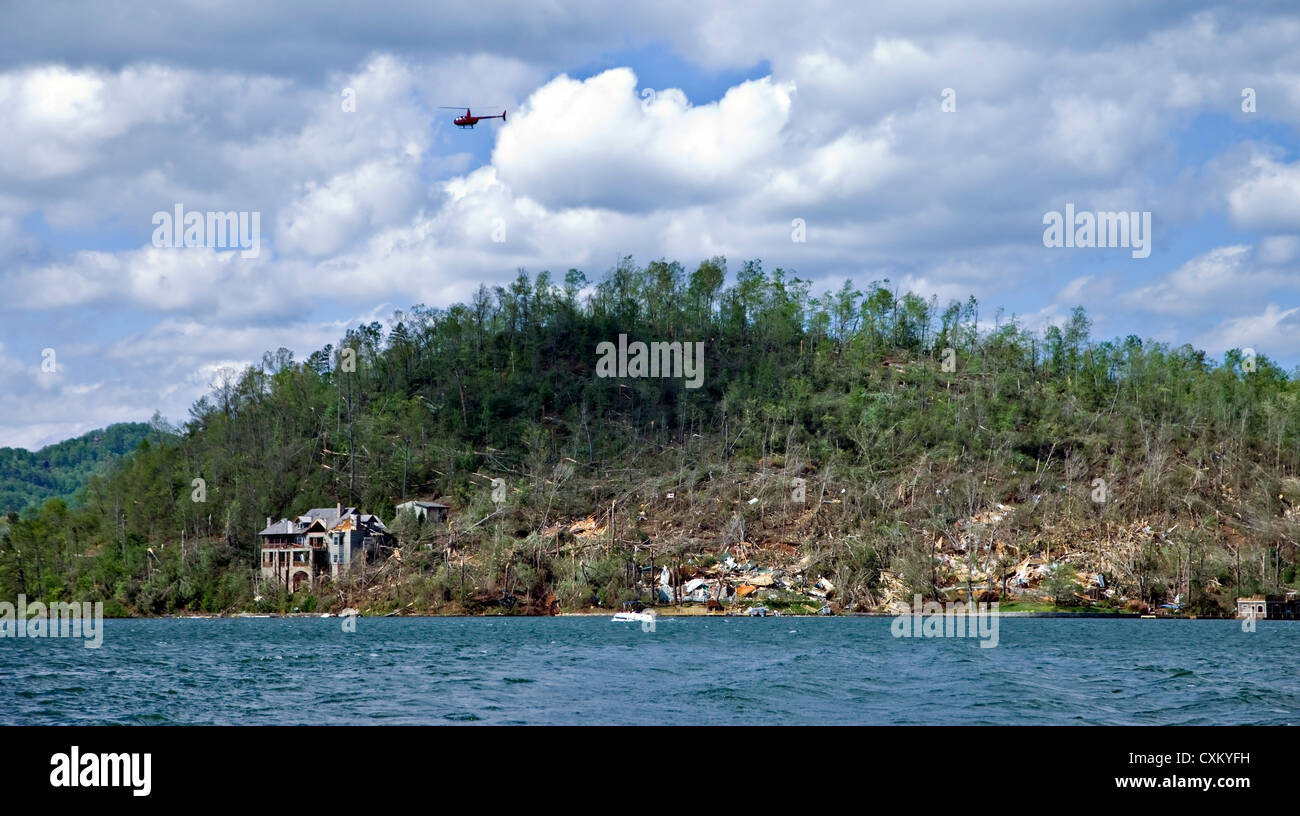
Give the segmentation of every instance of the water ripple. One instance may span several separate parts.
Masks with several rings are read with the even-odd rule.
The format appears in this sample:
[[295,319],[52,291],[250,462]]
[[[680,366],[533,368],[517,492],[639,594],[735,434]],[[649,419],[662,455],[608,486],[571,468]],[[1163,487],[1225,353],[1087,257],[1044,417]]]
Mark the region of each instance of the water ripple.
[[888,619],[713,619],[662,620],[654,633],[610,624],[605,617],[542,619],[362,619],[351,634],[329,619],[116,620],[106,621],[103,648],[91,651],[75,640],[0,639],[0,723],[9,724],[647,723],[652,724],[1290,724],[1300,721],[1300,684],[1294,679],[1293,656],[1300,645],[1300,623],[1264,622],[1251,634],[1232,621],[1147,621],[1014,618],[1001,620],[999,648],[982,650],[975,639],[893,638]]

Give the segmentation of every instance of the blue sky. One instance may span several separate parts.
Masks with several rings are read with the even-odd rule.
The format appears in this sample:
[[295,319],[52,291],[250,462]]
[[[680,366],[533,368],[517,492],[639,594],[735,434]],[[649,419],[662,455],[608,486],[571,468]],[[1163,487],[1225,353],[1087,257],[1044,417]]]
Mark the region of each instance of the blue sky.
[[[110,13],[97,3],[73,0],[64,7],[18,2],[0,39],[0,445],[36,447],[117,421],[146,420],[157,410],[175,422],[216,380],[283,345],[302,358],[354,326],[420,303],[443,307],[516,274],[579,267],[598,280],[621,255],[695,263],[717,254],[795,271],[821,289],[880,279],[942,302],[974,295],[989,322],[999,307],[1037,331],[1085,306],[1100,338],[1134,334],[1219,355],[1246,346],[1291,368],[1300,365],[1300,14],[1283,3],[1099,2],[1065,13],[1022,0],[969,4],[919,0],[896,9],[826,1],[795,10],[748,3],[485,3],[454,9],[413,2],[320,15],[314,3],[193,3],[178,15]],[[1077,209],[1151,212],[1154,248],[1144,259],[1123,248],[1045,248],[1042,217],[1070,203]],[[153,215],[181,203],[186,210],[259,212],[262,251],[253,259],[220,249],[153,246]],[[468,132],[451,127],[451,103],[511,115]],[[793,219],[807,223],[807,242],[791,241]],[[1242,110],[1244,88],[1254,89],[1254,112]],[[956,110],[943,109],[944,89],[955,91]]]

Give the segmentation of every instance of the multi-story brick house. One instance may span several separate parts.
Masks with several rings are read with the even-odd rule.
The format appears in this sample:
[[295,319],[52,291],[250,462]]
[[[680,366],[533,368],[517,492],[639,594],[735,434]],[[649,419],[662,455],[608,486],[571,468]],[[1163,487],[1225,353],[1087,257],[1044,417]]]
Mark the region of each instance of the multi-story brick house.
[[316,586],[327,574],[333,579],[353,564],[371,561],[378,557],[380,548],[388,543],[388,532],[382,521],[376,516],[338,505],[332,508],[314,508],[295,518],[274,522],[268,516],[266,528],[259,533],[261,540],[260,571],[263,579],[277,581],[292,593],[304,587]]

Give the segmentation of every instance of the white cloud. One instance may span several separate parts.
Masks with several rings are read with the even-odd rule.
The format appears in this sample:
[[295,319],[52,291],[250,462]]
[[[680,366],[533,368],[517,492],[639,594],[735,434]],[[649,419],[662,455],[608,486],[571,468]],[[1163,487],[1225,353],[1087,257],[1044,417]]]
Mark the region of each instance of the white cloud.
[[361,234],[392,225],[408,217],[421,192],[417,174],[419,150],[413,150],[403,158],[367,162],[354,170],[336,175],[324,184],[308,182],[302,195],[282,210],[277,245],[278,250],[316,257],[332,255],[352,244]]
[[17,302],[30,309],[58,309],[101,301],[118,301],[155,311],[197,310],[220,313],[238,312],[247,317],[262,313],[278,299],[275,279],[268,274],[272,267],[266,250],[257,258],[242,258],[239,249],[221,250],[206,247],[182,248],[148,246],[123,252],[81,251],[67,261],[27,269],[11,276],[11,290]]
[[[889,278],[905,289],[1020,311],[1036,326],[1058,319],[1076,302],[1102,312],[1097,324],[1143,333],[1150,315],[1168,315],[1171,336],[1287,332],[1291,313],[1266,309],[1295,293],[1300,177],[1283,149],[1240,145],[1219,175],[1177,165],[1179,133],[1197,114],[1235,115],[1242,83],[1258,89],[1261,120],[1300,125],[1300,77],[1294,16],[1098,2],[1064,17],[1057,11],[1005,0],[979,8],[919,0],[902,7],[823,3],[800,9],[673,2],[605,8],[572,18],[532,3],[486,18],[481,9],[345,12],[301,33],[301,44],[271,54],[257,25],[293,15],[265,4],[200,38],[163,20],[159,32],[120,27],[75,67],[32,56],[67,34],[30,26],[31,45],[0,31],[0,105],[0,282],[9,294],[0,312],[59,317],[86,306],[115,311],[60,346],[85,347],[50,386],[64,401],[41,428],[141,417],[195,397],[214,370],[290,342],[302,353],[337,338],[341,328],[321,315],[355,314],[375,303],[449,303],[515,274],[580,267],[595,277],[625,254],[649,258],[759,257],[819,282]],[[1253,248],[1243,239],[1198,253],[1161,277],[1157,265],[1088,268],[1081,255],[1043,252],[1040,216],[1066,200],[1084,209],[1154,210],[1163,243],[1206,214],[1270,235]],[[771,66],[759,80],[736,81],[714,102],[661,86],[648,106],[639,91],[662,66],[616,67],[579,80],[561,72],[648,42],[709,68]],[[196,209],[261,211],[263,256],[150,247],[151,215],[180,203]],[[510,120],[467,132],[453,130],[439,104],[509,107]],[[21,398],[0,398],[0,433],[33,439]],[[957,91],[957,113],[940,111],[940,92]],[[794,217],[807,222],[807,243],[790,241]],[[37,381],[18,379],[10,393],[35,394]],[[343,88],[355,91],[356,112],[341,110]]]
[[1194,314],[1204,309],[1208,304],[1220,299],[1235,288],[1243,286],[1242,276],[1246,273],[1251,248],[1242,244],[1215,249],[1191,259],[1158,283],[1137,289],[1127,296],[1128,302],[1134,307],[1156,312],[1174,314]]
[[73,174],[95,163],[104,144],[139,126],[178,117],[183,82],[174,70],[156,66],[130,67],[114,75],[98,70],[74,70],[61,65],[46,65],[0,75],[0,110],[6,111],[6,126],[0,132],[0,173],[31,181]]
[[1264,252],[1250,245],[1235,245],[1216,248],[1193,258],[1156,283],[1138,288],[1124,297],[1127,303],[1137,309],[1158,313],[1183,316],[1213,313],[1227,306],[1258,304],[1280,288],[1300,288],[1300,279],[1294,271],[1272,265],[1287,247],[1287,242],[1274,241],[1267,244]]
[[1286,264],[1300,259],[1300,236],[1282,235],[1284,236],[1271,236],[1261,240],[1257,248],[1257,256],[1261,262],[1271,266]]
[[1284,308],[1270,302],[1262,312],[1228,318],[1196,340],[1196,345],[1216,355],[1233,348],[1250,348],[1275,360],[1284,359],[1300,345],[1300,307]]
[[661,209],[724,200],[753,189],[772,162],[778,160],[793,87],[766,79],[742,83],[730,89],[717,103],[692,107],[681,92],[668,88],[645,100],[636,93],[637,77],[630,69],[618,67],[580,82],[561,75],[536,91],[502,129],[492,159],[501,180],[519,194],[553,208],[590,207],[622,211]]
[[1261,156],[1252,161],[1250,174],[1227,194],[1229,212],[1235,223],[1247,229],[1267,231],[1300,231],[1300,162],[1285,164]]

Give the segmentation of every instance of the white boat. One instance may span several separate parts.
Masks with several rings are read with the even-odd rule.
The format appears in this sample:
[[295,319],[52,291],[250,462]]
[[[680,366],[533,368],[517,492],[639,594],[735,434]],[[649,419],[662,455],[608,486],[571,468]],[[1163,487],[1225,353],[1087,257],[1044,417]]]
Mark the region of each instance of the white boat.
[[654,614],[646,612],[619,612],[614,615],[610,622],[653,622],[655,618]]

